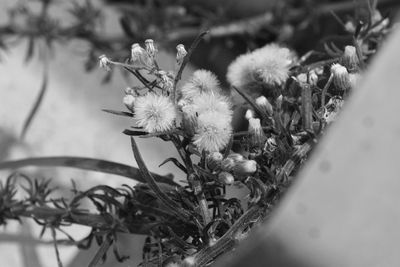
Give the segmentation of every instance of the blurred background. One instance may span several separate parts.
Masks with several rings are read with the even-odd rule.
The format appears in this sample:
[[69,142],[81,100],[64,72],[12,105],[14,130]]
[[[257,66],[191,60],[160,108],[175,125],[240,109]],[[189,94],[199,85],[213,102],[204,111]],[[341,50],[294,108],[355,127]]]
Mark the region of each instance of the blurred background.
[[[300,56],[311,50],[322,51],[324,42],[331,40],[340,48],[351,42],[351,35],[346,33],[344,25],[354,14],[354,4],[365,5],[365,1],[267,0],[253,0],[245,1],[233,0],[215,1],[185,0],[75,1],[26,1],[4,0],[0,2],[0,161],[42,156],[78,156],[104,159],[135,166],[128,138],[120,133],[131,125],[128,119],[104,113],[101,108],[121,110],[125,87],[137,84],[135,80],[121,72],[106,73],[98,68],[97,57],[105,53],[111,58],[122,61],[130,56],[130,44],[152,38],[158,44],[160,52],[158,61],[164,69],[174,69],[176,44],[183,43],[187,48],[202,29],[211,29],[210,33],[193,54],[191,64],[184,72],[184,80],[194,69],[204,68],[214,71],[227,89],[225,77],[227,65],[238,55],[271,42],[279,42],[295,50]],[[43,240],[38,239],[40,228],[26,221],[23,225],[11,222],[5,227],[0,228],[0,258],[3,266],[55,266],[56,259],[50,236],[46,234]],[[66,194],[72,178],[82,190],[98,184],[105,184],[116,187],[132,181],[116,176],[62,168],[27,168],[22,171],[38,178],[51,178]],[[152,171],[161,174],[174,174],[177,178],[181,174],[171,165],[157,166],[166,158],[171,157],[171,146],[157,139],[139,140],[145,160]],[[122,252],[131,256],[127,263],[119,264],[111,254],[104,266],[136,266],[141,260],[143,236],[120,236]],[[61,246],[60,253],[65,266],[85,266],[96,249],[96,245],[88,251],[79,251],[74,247]],[[382,14],[389,15],[399,7],[397,1],[381,0]],[[25,135],[22,139],[21,134],[28,117],[41,92],[43,96]],[[84,227],[75,227],[71,234],[78,239],[87,235],[89,230]],[[44,4],[49,5],[43,20],[38,22]],[[5,179],[9,172],[0,170],[0,179]],[[240,100],[234,96],[237,106],[241,105]],[[48,80],[43,91],[43,84],[46,76]],[[240,121],[234,126],[240,129]],[[366,15],[361,12],[357,16]]]

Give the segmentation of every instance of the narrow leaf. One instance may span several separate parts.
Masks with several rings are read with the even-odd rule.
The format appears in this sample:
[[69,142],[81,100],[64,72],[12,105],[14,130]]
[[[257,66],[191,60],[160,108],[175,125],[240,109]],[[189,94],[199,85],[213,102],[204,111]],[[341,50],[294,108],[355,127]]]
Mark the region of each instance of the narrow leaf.
[[172,162],[180,169],[184,172],[187,173],[187,172],[186,168],[175,158],[172,157],[168,158],[162,162],[159,166],[160,167],[167,163],[168,162]]
[[102,244],[96,253],[94,257],[89,264],[88,267],[95,267],[100,265],[102,261],[103,258],[114,241],[112,237],[109,235],[107,235],[104,242]]
[[143,136],[149,134],[146,132],[142,131],[138,131],[126,129],[123,132],[123,134],[130,136]]
[[35,44],[35,40],[33,36],[29,38],[27,52],[25,58],[25,63],[29,62],[32,58],[34,53]]
[[234,86],[231,87],[240,94],[253,108],[258,115],[264,120],[268,121],[268,115],[261,109],[259,107],[249,95],[242,90]]
[[[42,157],[40,158],[29,158],[20,160],[3,162],[0,163],[0,169],[15,169],[24,167],[29,166],[49,166],[70,167],[80,169],[105,173],[113,174],[130,178],[139,182],[145,183],[146,181],[141,174],[137,168],[122,164],[114,162],[103,160],[90,158],[76,157]],[[172,179],[162,176],[156,174],[152,174],[155,180],[158,182],[166,183],[171,185],[178,186]]]
[[134,114],[129,112],[121,111],[106,109],[102,109],[102,111],[112,114],[117,115],[131,117],[135,116],[134,115]]
[[[170,199],[168,195],[163,191],[160,188],[155,181],[154,177],[148,170],[140,153],[137,145],[133,137],[131,137],[131,142],[132,150],[140,171],[143,177],[147,182],[147,183],[157,196],[169,210],[182,220],[186,222],[192,221],[194,219],[192,215],[187,211],[177,205],[177,203]],[[202,224],[195,220],[195,221],[199,227]]]
[[23,140],[34,118],[37,114],[37,112],[43,100],[45,94],[47,90],[48,80],[48,73],[47,68],[44,70],[42,83],[40,91],[30,112],[24,123],[23,128],[21,132],[20,138]]

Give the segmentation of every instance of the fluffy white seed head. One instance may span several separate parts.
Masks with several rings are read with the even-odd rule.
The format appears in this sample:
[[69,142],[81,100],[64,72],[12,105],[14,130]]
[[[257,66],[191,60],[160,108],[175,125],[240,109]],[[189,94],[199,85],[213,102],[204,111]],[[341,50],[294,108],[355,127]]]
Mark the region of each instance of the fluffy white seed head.
[[231,121],[227,120],[226,116],[215,111],[210,111],[199,115],[197,119],[197,125],[196,132],[193,138],[193,144],[196,145],[199,151],[203,151],[212,152],[219,151],[225,147],[228,143],[232,132]]
[[186,105],[185,109],[183,111],[187,116],[192,117],[196,117],[204,113],[208,112],[212,112],[219,113],[219,117],[223,117],[225,121],[231,121],[233,112],[232,113],[231,104],[228,98],[221,95],[217,93],[209,92],[211,93],[204,93],[199,95],[191,100],[187,100],[190,104]]
[[203,93],[212,93],[210,92],[221,93],[220,84],[215,74],[207,70],[196,70],[192,75],[190,79],[181,87],[179,91],[182,98],[187,99],[193,99]]
[[281,85],[287,80],[289,71],[290,64],[294,62],[295,56],[293,52],[287,48],[282,47],[276,44],[269,44],[250,53],[242,55],[235,59],[228,68],[227,75],[227,79],[232,86],[239,87],[243,87],[252,84],[256,84]]
[[150,133],[166,131],[170,130],[173,126],[177,114],[174,105],[168,96],[158,95],[152,93],[148,93],[148,94],[138,97],[135,102],[134,109],[135,116],[134,117],[136,123],[139,127],[143,127],[145,131]]

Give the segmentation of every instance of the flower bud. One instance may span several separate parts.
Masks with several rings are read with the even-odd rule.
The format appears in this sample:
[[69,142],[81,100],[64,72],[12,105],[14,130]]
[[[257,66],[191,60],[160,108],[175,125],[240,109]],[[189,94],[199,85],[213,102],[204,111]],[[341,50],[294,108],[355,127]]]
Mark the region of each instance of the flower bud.
[[176,48],[177,50],[176,61],[177,59],[178,64],[181,64],[184,58],[187,54],[187,52],[183,44],[178,44]]
[[223,171],[218,174],[218,182],[225,185],[232,185],[234,182],[234,177],[231,173],[224,171]]
[[344,66],[351,70],[356,70],[358,67],[360,62],[356,52],[356,48],[353,46],[346,46],[342,58],[341,62],[342,62]]
[[131,61],[134,62],[140,61],[141,56],[143,55],[145,51],[138,43],[133,43],[131,47]]
[[151,68],[153,63],[153,62],[148,55],[145,49],[142,48],[138,43],[134,43],[131,47],[131,62],[135,64],[139,64],[139,65]]
[[317,72],[315,70],[311,70],[309,73],[309,75],[308,80],[310,85],[315,86],[317,85],[319,78]]
[[145,40],[145,49],[147,53],[150,58],[154,59],[155,55],[157,51],[157,50],[154,45],[154,41],[152,39],[149,39]]
[[352,21],[347,21],[344,26],[346,31],[350,33],[354,33],[356,31],[356,27]]
[[233,172],[238,175],[243,176],[251,175],[251,174],[255,173],[257,169],[257,165],[256,161],[252,160],[244,160],[236,163],[233,168]]
[[134,89],[131,87],[126,87],[124,91],[126,95],[134,95],[135,93]]
[[133,95],[129,94],[128,94],[124,96],[123,101],[124,105],[130,110],[132,111],[134,108],[135,97]]
[[158,73],[159,73],[161,79],[161,83],[160,84],[162,88],[168,92],[171,92],[173,88],[173,79],[169,76],[167,72],[163,71],[159,71]]
[[283,96],[281,94],[278,98],[277,96],[276,103],[276,107],[279,111],[281,109],[283,100]]
[[224,171],[231,171],[235,165],[235,161],[231,158],[227,157],[229,158],[227,158],[223,160],[222,159],[221,165],[221,169]]
[[106,56],[106,55],[102,54],[104,55],[99,56],[99,66],[100,68],[104,68],[106,71],[110,71],[111,70],[110,66],[111,62]]
[[273,114],[273,108],[272,106],[266,97],[262,96],[261,96],[256,99],[256,104],[270,116]]
[[241,161],[245,159],[244,158],[241,154],[237,153],[233,153],[229,154],[227,158],[231,159],[235,162]]
[[331,68],[331,73],[333,76],[333,81],[336,87],[342,90],[346,90],[350,88],[349,74],[346,68],[343,66],[339,64],[333,64]]
[[212,153],[208,155],[206,161],[207,159],[207,165],[209,169],[214,170],[221,166],[221,162],[223,159],[223,155],[219,152],[212,152]]
[[297,82],[301,84],[302,83],[307,83],[307,74],[305,73],[301,73],[294,79],[298,81]]
[[251,138],[251,142],[252,144],[257,146],[261,146],[265,136],[261,126],[260,119],[256,118],[250,118],[249,121],[249,125],[248,130],[250,134]]
[[248,121],[250,118],[254,118],[254,114],[253,110],[249,109],[248,109],[245,114],[245,117]]

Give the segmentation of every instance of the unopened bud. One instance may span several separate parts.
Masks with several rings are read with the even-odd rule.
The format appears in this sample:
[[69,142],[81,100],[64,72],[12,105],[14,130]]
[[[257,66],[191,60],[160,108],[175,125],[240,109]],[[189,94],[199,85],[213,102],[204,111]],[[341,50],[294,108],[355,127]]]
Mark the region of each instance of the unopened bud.
[[264,137],[265,136],[261,126],[260,119],[256,118],[252,118],[250,119],[249,120],[249,125],[248,130],[252,139],[251,142],[252,140],[253,145],[260,146],[262,144]]
[[315,70],[311,70],[309,73],[309,75],[308,80],[310,85],[315,86],[317,85],[319,78],[317,72]]
[[106,71],[110,71],[111,70],[110,66],[111,62],[106,56],[107,55],[103,55],[99,56],[99,66],[100,68],[104,68]]
[[176,59],[179,64],[181,64],[184,58],[187,54],[187,52],[183,44],[178,44],[176,48],[177,50],[177,52]]
[[224,171],[223,171],[218,174],[218,182],[225,185],[232,185],[234,182],[234,177],[231,173]]
[[173,79],[169,76],[167,72],[163,71],[159,71],[158,73],[159,73],[161,79],[161,83],[160,84],[163,89],[169,92],[171,92],[173,88]]
[[352,21],[347,21],[344,26],[346,31],[350,33],[354,33],[356,29],[356,27]]
[[221,166],[221,162],[223,159],[223,155],[219,152],[213,152],[207,156],[207,165],[209,169],[214,170]]
[[145,50],[137,43],[133,43],[131,47],[131,61],[134,62],[140,61],[141,57],[144,54]]
[[353,46],[346,46],[341,60],[344,66],[351,70],[355,70],[358,68],[360,61],[359,63],[359,59],[357,55],[356,48]]
[[346,68],[343,66],[339,64],[333,64],[331,68],[331,73],[333,76],[333,81],[336,87],[337,87],[342,90],[346,90],[350,88],[349,74]]
[[128,94],[124,96],[123,101],[124,105],[130,110],[132,111],[134,107],[135,97],[133,95],[129,94]]
[[307,83],[307,75],[306,73],[302,73],[298,75],[297,75],[296,79],[298,83]]
[[241,154],[237,153],[232,153],[230,154],[229,154],[227,158],[231,159],[235,162],[242,161],[244,158]]
[[272,106],[266,97],[262,96],[261,96],[256,99],[256,104],[270,116],[273,114],[273,108]]
[[222,159],[221,165],[221,169],[224,171],[231,171],[235,165],[235,161],[231,158],[227,158],[223,160]]
[[276,107],[279,111],[281,109],[283,100],[283,96],[281,94],[278,98],[277,96],[276,103]]
[[134,95],[135,93],[134,89],[130,87],[126,87],[124,91],[126,95]]
[[245,117],[248,121],[250,118],[254,118],[254,114],[253,110],[249,109],[248,109],[245,114]]
[[145,49],[150,58],[153,58],[154,60],[155,55],[157,51],[157,50],[154,45],[154,41],[152,39],[149,39],[145,40]]
[[244,161],[237,162],[233,168],[233,172],[238,175],[245,176],[250,175],[256,172],[257,168],[257,164],[256,161],[252,160],[242,160]]

